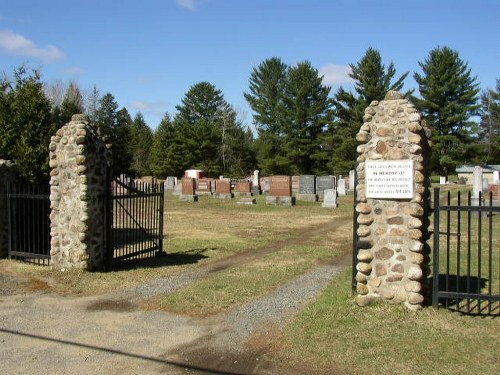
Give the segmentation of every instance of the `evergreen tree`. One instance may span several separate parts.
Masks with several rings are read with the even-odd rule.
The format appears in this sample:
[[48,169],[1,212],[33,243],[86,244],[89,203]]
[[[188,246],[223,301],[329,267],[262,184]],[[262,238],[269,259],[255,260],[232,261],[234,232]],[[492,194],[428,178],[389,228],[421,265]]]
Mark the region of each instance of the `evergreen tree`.
[[431,51],[424,62],[418,62],[424,74],[414,73],[414,79],[418,84],[421,97],[416,99],[416,106],[422,112],[427,123],[432,129],[433,146],[432,151],[432,168],[446,175],[452,171],[458,165],[465,162],[464,152],[465,146],[471,142],[474,124],[471,120],[471,116],[476,115],[479,107],[477,103],[479,90],[476,78],[471,76],[471,71],[466,63],[460,59],[458,52],[446,47],[437,47]]
[[154,136],[153,144],[151,150],[150,160],[151,170],[154,176],[160,178],[164,178],[168,176],[176,176],[181,177],[183,172],[187,167],[183,162],[182,153],[182,143],[179,132],[177,132],[167,112],[162,119]]
[[[334,101],[336,118],[334,123],[329,127],[323,138],[323,148],[328,159],[328,168],[330,173],[343,174],[354,168],[357,155],[356,151],[357,145],[355,137],[363,123],[363,116],[365,108],[374,100],[383,100],[387,92],[391,90],[401,91],[403,87],[403,81],[407,77],[408,71],[395,80],[396,70],[392,62],[386,67],[383,63],[379,51],[370,47],[360,61],[355,64],[349,64],[351,71],[349,75],[354,81],[356,94],[347,91],[340,87],[335,94]],[[412,91],[405,93],[406,97],[410,95]]]
[[114,133],[114,141],[112,148],[113,169],[114,175],[127,174],[131,174],[131,167],[133,160],[131,144],[132,142],[131,133],[132,123],[132,119],[126,108],[123,108],[116,113],[116,125]]
[[88,116],[91,123],[94,124],[97,122],[97,113],[100,106],[101,98],[99,90],[98,90],[96,85],[94,85],[91,91],[87,94],[86,99],[86,106],[85,104],[86,112],[87,116]]
[[9,81],[5,76],[0,84],[0,134],[0,158],[14,160],[21,176],[27,181],[35,183],[48,182],[48,158],[50,137],[55,133],[56,129],[52,121],[50,100],[45,96],[39,72],[35,70],[29,73],[25,67],[21,66],[14,71],[14,82]]
[[130,128],[132,161],[131,170],[137,177],[149,175],[151,174],[150,165],[150,152],[153,141],[153,133],[145,121],[141,113],[139,112],[135,116]]
[[322,78],[314,67],[307,60],[288,70],[288,77],[283,100],[285,109],[286,124],[284,128],[286,156],[288,160],[290,174],[322,173],[325,166],[321,164],[321,136],[325,126],[331,122],[332,116],[332,101],[328,97],[330,89],[322,84]]
[[63,101],[61,105],[61,112],[60,116],[61,124],[63,125],[72,120],[71,119],[72,115],[76,114],[80,114],[84,113],[83,97],[78,86],[75,82],[71,82],[68,87],[65,94]]
[[261,171],[265,174],[285,174],[289,172],[290,164],[286,154],[284,138],[286,123],[284,103],[284,99],[288,75],[288,67],[277,56],[264,61],[257,67],[252,70],[249,82],[249,93],[244,93],[245,98],[249,104],[253,111],[253,121],[258,133],[258,138],[255,142],[255,147],[257,151],[257,157]]
[[491,163],[500,164],[500,79],[497,79],[496,84],[496,90],[489,89],[481,95],[481,117],[479,133],[479,140],[483,146],[482,159],[482,164],[486,164]]
[[180,133],[181,147],[183,151],[181,155],[181,162],[186,168],[195,167],[204,170],[206,174],[215,176],[220,175],[223,171],[219,162],[220,124],[220,112],[229,106],[223,97],[222,92],[213,85],[207,82],[201,82],[192,86],[185,95],[181,105],[176,106],[178,112],[174,119],[175,127]]
[[117,113],[118,105],[114,97],[111,93],[106,93],[101,99],[98,107],[96,113],[95,125],[99,130],[100,134],[105,138],[107,142],[112,143],[115,141],[116,136],[115,131],[117,123]]

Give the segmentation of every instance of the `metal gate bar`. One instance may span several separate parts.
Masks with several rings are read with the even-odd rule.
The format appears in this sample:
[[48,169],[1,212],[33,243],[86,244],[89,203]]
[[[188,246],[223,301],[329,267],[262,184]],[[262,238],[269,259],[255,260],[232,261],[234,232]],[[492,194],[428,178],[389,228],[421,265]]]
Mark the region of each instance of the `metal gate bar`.
[[25,185],[10,183],[7,186],[8,233],[8,257],[11,259],[18,259],[39,264],[48,265],[50,262],[50,204],[48,186],[43,186]]
[[[434,238],[432,302],[434,307],[438,307],[439,303],[443,302],[445,307],[469,314],[477,314],[500,315],[500,293],[500,207],[493,205],[492,194],[489,195],[489,205],[483,205],[483,196],[479,196],[479,206],[472,205],[471,193],[468,192],[467,203],[463,205],[460,193],[457,194],[456,204],[452,204],[452,198],[449,191],[446,196],[446,204],[442,205],[440,201],[440,188],[435,188],[434,193]],[[441,211],[446,211],[445,221],[445,230],[441,231]],[[494,263],[498,263],[498,273],[493,269]],[[440,246],[443,242],[445,247],[442,255]],[[466,220],[462,220],[462,213],[466,213]],[[447,263],[441,269],[442,260]],[[441,236],[445,236],[444,242]]]

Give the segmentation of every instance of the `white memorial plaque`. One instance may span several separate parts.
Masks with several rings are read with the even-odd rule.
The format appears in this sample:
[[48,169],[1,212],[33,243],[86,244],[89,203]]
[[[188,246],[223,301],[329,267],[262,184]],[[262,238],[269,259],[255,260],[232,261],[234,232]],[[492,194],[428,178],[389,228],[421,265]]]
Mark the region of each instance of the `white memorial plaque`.
[[413,198],[414,190],[414,169],[412,160],[403,160],[399,161],[369,161],[365,162],[366,190],[366,198],[372,198],[399,199],[409,199]]

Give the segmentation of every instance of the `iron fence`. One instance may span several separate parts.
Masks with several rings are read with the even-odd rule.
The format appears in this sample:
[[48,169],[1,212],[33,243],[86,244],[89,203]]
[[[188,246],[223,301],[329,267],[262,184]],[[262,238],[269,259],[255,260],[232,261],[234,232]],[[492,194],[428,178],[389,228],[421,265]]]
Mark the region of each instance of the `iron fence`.
[[49,187],[8,183],[7,188],[8,234],[8,257],[11,259],[20,259],[25,261],[43,265],[48,265],[50,262],[50,210]]
[[440,189],[436,188],[434,192],[434,241],[432,291],[432,302],[434,307],[441,306],[467,314],[496,315],[500,314],[500,207],[496,206],[490,194],[485,205],[483,195],[478,198],[475,205],[470,190],[464,199],[459,191],[454,198],[449,191],[445,195],[443,204],[441,200]]
[[111,189],[109,203],[108,246],[108,268],[114,268],[120,263],[153,257],[163,252],[163,225],[164,203],[164,184],[149,184],[132,180],[128,183],[124,183],[118,179],[114,179],[111,183]]

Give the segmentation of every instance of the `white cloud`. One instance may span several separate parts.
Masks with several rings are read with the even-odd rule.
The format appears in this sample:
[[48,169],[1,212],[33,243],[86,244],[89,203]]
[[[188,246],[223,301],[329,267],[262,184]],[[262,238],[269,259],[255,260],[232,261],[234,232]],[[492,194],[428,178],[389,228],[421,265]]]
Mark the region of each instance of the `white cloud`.
[[197,3],[196,5],[196,0],[176,0],[177,4],[181,7],[188,9],[192,11],[196,9]]
[[135,110],[147,113],[153,113],[155,114],[160,113],[164,113],[169,105],[170,104],[164,101],[150,102],[135,100],[136,101],[131,101],[128,106]]
[[64,72],[67,74],[74,75],[81,75],[85,73],[85,71],[83,68],[77,67],[69,67],[65,69],[64,68]]
[[10,30],[0,30],[0,49],[7,53],[22,56],[34,57],[46,62],[52,62],[61,59],[65,57],[63,53],[59,49],[54,46],[50,45],[43,47],[36,46],[34,42],[26,38],[25,37]]
[[351,68],[349,66],[330,64],[319,69],[319,74],[323,76],[323,84],[330,86],[338,85],[344,83],[350,83],[354,80],[348,76],[351,72]]

